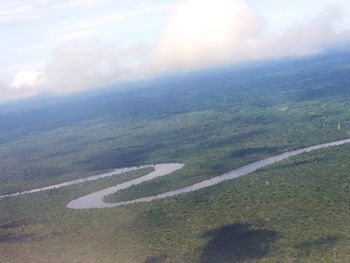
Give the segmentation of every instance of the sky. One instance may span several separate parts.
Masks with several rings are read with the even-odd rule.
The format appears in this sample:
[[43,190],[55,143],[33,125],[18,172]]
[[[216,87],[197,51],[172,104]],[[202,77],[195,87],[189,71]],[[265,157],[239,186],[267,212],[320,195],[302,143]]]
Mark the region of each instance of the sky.
[[102,87],[110,84],[155,76],[173,70],[195,70],[225,64],[230,64],[275,58],[294,57],[316,54],[331,46],[350,41],[350,1],[344,0],[168,0],[0,0],[0,31],[1,35],[0,48],[0,103],[44,94],[63,95]]

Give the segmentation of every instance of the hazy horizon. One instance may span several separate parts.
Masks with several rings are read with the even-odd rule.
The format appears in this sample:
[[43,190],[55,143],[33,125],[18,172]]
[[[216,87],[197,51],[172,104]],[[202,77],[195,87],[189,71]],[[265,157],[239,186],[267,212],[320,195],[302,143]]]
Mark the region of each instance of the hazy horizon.
[[3,33],[3,40],[0,44],[4,59],[0,62],[0,103],[46,94],[61,95],[75,93],[129,80],[136,80],[157,76],[167,72],[203,69],[222,65],[279,58],[286,58],[317,54],[332,46],[345,43],[350,40],[350,4],[344,0],[334,1],[283,1],[269,0],[264,2],[253,0],[208,0],[126,1],[94,0],[90,1],[66,0],[61,2],[32,0],[28,1],[18,0],[10,2],[3,1],[0,10],[0,29]]

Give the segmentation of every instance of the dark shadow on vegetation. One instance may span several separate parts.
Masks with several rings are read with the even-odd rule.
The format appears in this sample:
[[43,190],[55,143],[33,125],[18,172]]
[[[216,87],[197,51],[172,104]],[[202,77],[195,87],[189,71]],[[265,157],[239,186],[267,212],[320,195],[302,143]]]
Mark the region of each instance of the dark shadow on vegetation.
[[277,123],[281,122],[281,118],[277,116],[264,116],[256,114],[256,116],[250,116],[248,117],[244,116],[240,116],[235,118],[235,121],[240,123],[250,125],[248,124],[261,125],[265,125]]
[[44,179],[51,178],[59,177],[64,175],[68,172],[63,168],[51,166],[49,167],[41,166],[43,167],[34,167],[27,171],[23,174],[26,179],[29,180],[37,179],[42,178]]
[[272,155],[277,153],[282,149],[279,147],[256,147],[254,148],[247,148],[236,151],[231,154],[231,157],[234,158],[240,158],[245,157],[250,155],[259,154],[270,154]]
[[[343,84],[344,85],[328,85],[323,87],[311,89],[307,90],[302,93],[300,97],[300,101],[311,100],[318,100],[323,98],[336,97],[342,96],[345,97],[349,97],[350,95],[350,91],[348,88],[348,86]],[[345,79],[344,76],[341,76],[342,80],[342,82],[346,82],[345,83],[350,81],[349,79]],[[333,83],[334,81],[331,80]]]
[[324,236],[320,238],[311,240],[307,240],[300,243],[295,246],[295,248],[299,249],[303,256],[306,256],[310,254],[312,250],[317,249],[321,249],[319,248],[325,249],[334,247],[342,238],[341,236],[337,235],[327,235],[329,236]]
[[249,224],[236,224],[232,225],[227,225],[211,231],[205,232],[201,237],[210,239],[204,248],[200,259],[200,263],[224,263],[243,262],[255,259],[261,259],[268,253],[272,244],[278,239],[279,235],[277,231],[265,229],[257,229]]
[[89,171],[92,171],[108,169],[114,169],[120,167],[125,167],[138,165],[147,163],[146,159],[147,160],[151,152],[160,148],[160,145],[154,144],[153,145],[136,147],[124,148],[113,149],[102,153],[92,157],[85,161],[78,163],[87,166]]
[[4,234],[0,233],[0,243],[7,243],[20,242],[33,239],[36,238],[35,234],[16,234],[6,233]]
[[241,143],[250,139],[253,137],[258,137],[256,136],[262,135],[267,133],[267,130],[263,129],[258,129],[251,131],[247,132],[243,132],[224,139],[219,142],[213,142],[206,146],[209,148],[226,146],[230,144],[234,144]]
[[46,156],[49,158],[53,158],[60,157],[71,154],[75,154],[81,151],[79,150],[74,150],[70,149],[68,150],[64,150],[50,153]]
[[18,228],[26,224],[23,222],[12,222],[14,223],[4,224],[0,224],[0,230],[6,230]]
[[35,180],[53,178],[62,176],[66,174],[67,170],[63,168],[57,166],[33,165],[33,166],[26,169],[19,170],[16,175],[21,178],[22,178],[27,181],[31,181]]
[[319,163],[323,163],[327,161],[329,159],[325,157],[319,157],[317,158],[308,159],[304,160],[299,160],[291,163],[281,164],[275,164],[275,165],[268,168],[270,170],[276,169],[277,170],[282,170],[288,168],[296,168],[303,165]]
[[44,224],[47,222],[43,220],[18,220],[20,221],[15,221],[13,222],[0,224],[0,230],[9,230],[18,228],[30,225],[40,224]]
[[160,227],[161,226],[166,225],[169,219],[168,217],[169,215],[166,210],[165,208],[161,207],[159,208],[152,208],[144,213],[142,217],[141,216],[141,221],[148,225],[156,227]]
[[342,112],[338,110],[339,111],[331,110],[327,110],[327,112],[311,114],[307,115],[302,119],[305,121],[322,121],[323,118],[328,118],[332,116],[338,116],[342,114]]
[[143,263],[161,263],[165,262],[165,261],[167,257],[168,256],[162,255],[164,256],[151,257],[147,258]]

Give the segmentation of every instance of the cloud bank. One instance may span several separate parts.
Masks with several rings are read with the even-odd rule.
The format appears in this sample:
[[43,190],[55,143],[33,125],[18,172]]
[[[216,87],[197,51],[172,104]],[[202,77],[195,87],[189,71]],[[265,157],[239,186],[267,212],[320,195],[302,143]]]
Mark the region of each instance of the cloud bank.
[[261,33],[263,21],[248,5],[246,1],[242,0],[221,0],[217,1],[207,0],[192,0],[179,5],[173,12],[165,29],[160,38],[158,45],[158,57],[159,63],[165,64],[169,67],[190,68],[194,68],[202,65],[229,62],[233,58],[238,59],[242,59],[249,56],[248,50],[254,47],[257,39]]
[[52,60],[43,70],[43,77],[40,84],[43,88],[47,88],[56,94],[65,94],[73,92],[78,92],[83,90],[106,85],[115,82],[130,79],[137,73],[137,60],[139,56],[144,56],[142,49],[147,47],[139,46],[130,49],[118,50],[108,46],[104,45],[73,42],[59,47],[54,54]]
[[262,17],[244,0],[189,0],[178,6],[174,11],[158,43],[157,62],[167,68],[180,68],[196,69],[226,63],[235,63],[244,61],[307,55],[316,53],[333,44],[350,39],[350,32],[336,30],[336,22],[341,19],[341,6],[327,6],[323,12],[309,21],[305,21],[291,27],[279,35],[273,35],[269,30],[267,21]]
[[140,45],[127,49],[119,50],[106,45],[77,42],[72,42],[64,45],[57,48],[51,60],[46,66],[39,70],[35,70],[27,69],[18,71],[11,84],[6,87],[3,83],[2,88],[3,92],[0,101],[19,99],[37,95],[41,93],[50,93],[54,95],[63,95],[100,87],[110,84],[137,78],[144,76],[148,73],[147,69],[141,70],[140,64],[150,53],[148,45]]
[[9,100],[32,96],[45,92],[61,95],[82,91],[118,82],[145,77],[158,74],[167,70],[192,70],[211,67],[216,65],[274,58],[279,58],[308,55],[317,53],[332,45],[350,40],[350,30],[337,30],[336,24],[341,18],[341,6],[328,6],[318,15],[313,18],[294,25],[278,35],[270,32],[268,22],[250,6],[247,0],[188,0],[178,2],[171,14],[159,37],[152,46],[141,44],[127,49],[119,50],[110,46],[93,43],[72,42],[58,47],[54,53],[50,62],[41,69],[22,69],[18,71],[11,84],[3,86],[0,100]]

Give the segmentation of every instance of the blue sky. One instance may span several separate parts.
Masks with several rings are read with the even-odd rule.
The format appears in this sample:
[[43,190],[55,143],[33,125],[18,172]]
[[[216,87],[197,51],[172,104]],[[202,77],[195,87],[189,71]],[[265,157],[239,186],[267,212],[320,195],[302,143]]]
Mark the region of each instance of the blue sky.
[[0,102],[34,96],[44,92],[56,95],[78,92],[116,82],[156,75],[168,70],[193,69],[212,66],[225,63],[236,63],[244,61],[278,57],[298,56],[316,53],[328,46],[349,40],[350,16],[350,2],[345,0],[297,0],[293,1],[281,0],[116,0],[0,0],[0,32],[2,36],[0,44]]
[[0,67],[6,72],[1,72],[3,78],[10,77],[8,73],[21,67],[40,65],[48,61],[54,50],[59,45],[72,41],[92,41],[106,43],[120,47],[126,47],[142,41],[154,41],[164,22],[167,10],[172,2],[163,3],[163,1],[108,1],[83,1],[65,1],[15,0],[8,1],[0,0],[0,31],[3,37],[0,43],[1,61]]

